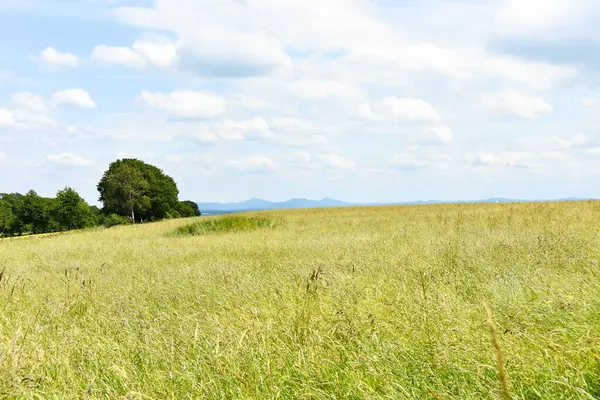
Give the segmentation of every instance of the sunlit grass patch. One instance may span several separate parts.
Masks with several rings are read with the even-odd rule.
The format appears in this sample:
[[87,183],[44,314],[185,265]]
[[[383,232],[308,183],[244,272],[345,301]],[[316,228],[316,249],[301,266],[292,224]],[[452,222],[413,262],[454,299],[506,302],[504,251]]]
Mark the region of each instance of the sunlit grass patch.
[[73,399],[78,398],[201,399],[463,399],[600,399],[600,201],[563,203],[477,204],[266,211],[123,226],[20,240],[0,240],[0,399]]
[[220,233],[250,231],[261,229],[269,229],[273,228],[277,225],[277,221],[272,218],[264,216],[227,215],[219,217],[202,219],[179,227],[174,231],[175,235],[184,236],[193,236],[202,235],[210,233]]

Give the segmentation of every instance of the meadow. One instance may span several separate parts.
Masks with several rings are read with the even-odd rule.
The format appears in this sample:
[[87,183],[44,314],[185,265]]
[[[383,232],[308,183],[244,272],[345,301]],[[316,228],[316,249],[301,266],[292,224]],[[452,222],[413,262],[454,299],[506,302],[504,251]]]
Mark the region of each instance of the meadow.
[[[293,399],[501,399],[503,394],[490,327],[495,325],[511,399],[600,399],[600,202],[485,204],[294,210],[181,220],[0,241],[0,398],[47,399]],[[490,326],[483,304],[488,303],[495,322]]]

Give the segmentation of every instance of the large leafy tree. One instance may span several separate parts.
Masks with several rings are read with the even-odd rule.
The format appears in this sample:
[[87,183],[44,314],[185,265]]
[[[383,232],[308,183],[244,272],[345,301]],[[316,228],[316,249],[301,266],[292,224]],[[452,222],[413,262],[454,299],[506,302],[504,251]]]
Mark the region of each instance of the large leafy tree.
[[18,193],[9,194],[0,193],[0,235],[9,236],[20,235],[23,231],[23,224],[21,220],[18,216],[18,210],[24,196]]
[[6,200],[0,198],[0,236],[12,235],[11,228],[13,222],[16,217],[13,213],[11,204]]
[[18,209],[18,216],[24,225],[30,225],[33,233],[43,233],[47,231],[50,221],[50,209],[48,200],[38,195],[35,191],[31,190],[23,198]]
[[103,202],[105,213],[114,213],[125,216],[129,215],[134,224],[136,221],[136,213],[138,218],[150,208],[150,200],[147,193],[148,192],[149,184],[139,169],[128,163],[118,161],[111,164],[98,185],[98,190],[100,194],[99,200]]
[[62,190],[58,191],[54,204],[54,209],[56,217],[62,228],[70,230],[73,229],[79,229],[89,225],[92,218],[92,210],[85,200],[74,190],[71,188],[67,187]]
[[124,216],[129,215],[133,222],[156,220],[164,218],[171,212],[177,210],[178,204],[178,190],[175,181],[158,168],[136,159],[122,159],[111,163],[108,170],[104,174],[97,187],[100,194],[99,200],[104,204],[104,212],[108,214],[113,213]]

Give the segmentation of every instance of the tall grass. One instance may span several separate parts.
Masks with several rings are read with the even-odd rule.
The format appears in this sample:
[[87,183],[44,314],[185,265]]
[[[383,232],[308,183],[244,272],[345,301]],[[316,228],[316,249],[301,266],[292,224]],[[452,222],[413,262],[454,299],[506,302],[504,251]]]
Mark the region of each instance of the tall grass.
[[263,216],[229,215],[217,217],[205,218],[177,227],[174,232],[177,235],[183,236],[188,235],[200,235],[210,233],[222,233],[248,231],[269,228],[273,228],[277,223],[271,218]]
[[[499,365],[504,368],[512,399],[600,399],[600,202],[536,204],[447,205],[288,211],[244,215],[284,221],[273,229],[235,229],[206,234],[172,235],[173,230],[199,220],[179,220],[33,239],[0,241],[0,398],[78,399],[83,398],[178,399],[195,398],[410,399],[497,399],[503,396]],[[490,339],[490,325],[481,306],[486,301],[494,312],[493,325],[502,360]]]

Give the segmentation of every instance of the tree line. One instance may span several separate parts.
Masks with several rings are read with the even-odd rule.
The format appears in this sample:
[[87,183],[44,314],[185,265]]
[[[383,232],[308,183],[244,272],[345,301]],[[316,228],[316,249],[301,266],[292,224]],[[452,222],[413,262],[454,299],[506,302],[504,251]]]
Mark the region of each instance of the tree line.
[[59,190],[54,198],[42,197],[32,189],[25,194],[15,193],[0,193],[0,236],[19,236],[23,234],[34,234],[56,232],[100,226],[110,227],[120,225],[156,221],[164,219],[201,216],[198,204],[192,201],[178,201],[179,191],[174,180],[157,167],[135,159],[120,159],[110,164],[97,186],[99,201],[103,204],[102,208],[90,205],[73,189],[69,187]]

